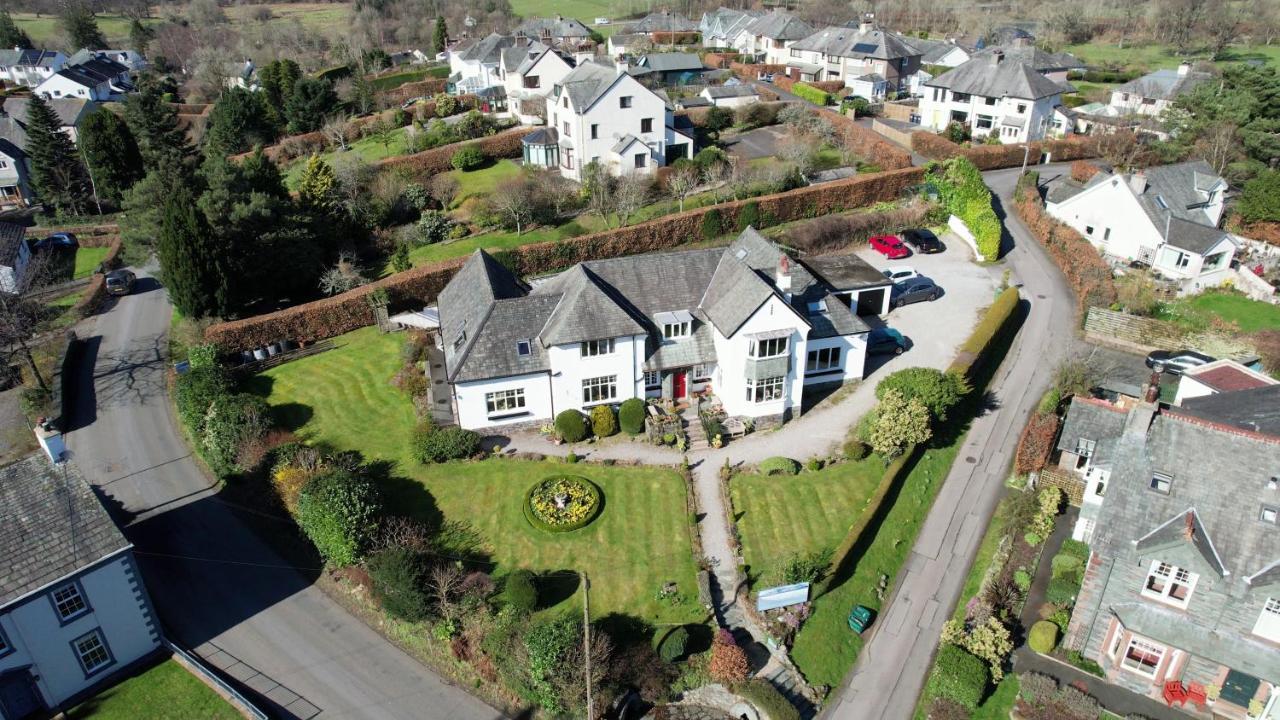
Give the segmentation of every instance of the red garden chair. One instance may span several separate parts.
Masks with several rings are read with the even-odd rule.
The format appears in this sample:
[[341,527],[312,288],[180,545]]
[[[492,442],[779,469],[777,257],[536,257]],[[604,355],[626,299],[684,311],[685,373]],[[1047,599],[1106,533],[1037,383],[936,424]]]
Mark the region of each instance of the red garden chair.
[[1167,705],[1172,706],[1176,703],[1184,705],[1188,697],[1186,690],[1180,681],[1169,681],[1164,684],[1163,697]]

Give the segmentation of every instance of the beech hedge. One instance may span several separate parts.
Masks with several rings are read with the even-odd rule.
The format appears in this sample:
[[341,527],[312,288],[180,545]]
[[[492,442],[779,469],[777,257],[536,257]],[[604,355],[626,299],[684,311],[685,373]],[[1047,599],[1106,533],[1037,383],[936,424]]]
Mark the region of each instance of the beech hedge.
[[1046,250],[1074,290],[1077,298],[1077,310],[1081,318],[1092,307],[1108,307],[1117,300],[1113,272],[1092,244],[1071,227],[1055,219],[1044,210],[1038,191],[1033,181],[1027,181],[1017,190],[1012,208],[1033,236]]
[[837,132],[843,145],[876,166],[886,170],[908,168],[912,167],[912,154],[901,148],[870,128],[860,125],[847,116],[833,113],[823,113],[822,117],[830,122]]
[[[832,104],[832,95],[828,92],[804,83],[793,83],[789,91],[796,96],[820,106],[826,106]],[[783,87],[784,90],[788,89]]]
[[911,135],[912,150],[932,160],[944,160],[955,157],[965,157],[981,170],[988,170],[1021,166],[1026,155],[1030,164],[1037,164],[1041,154],[1049,153],[1053,162],[1071,161],[1098,156],[1096,139],[1072,137],[1068,139],[1030,142],[1031,149],[1028,156],[1022,144],[1001,145],[978,145],[967,147],[954,143],[942,136],[929,132],[918,132]]

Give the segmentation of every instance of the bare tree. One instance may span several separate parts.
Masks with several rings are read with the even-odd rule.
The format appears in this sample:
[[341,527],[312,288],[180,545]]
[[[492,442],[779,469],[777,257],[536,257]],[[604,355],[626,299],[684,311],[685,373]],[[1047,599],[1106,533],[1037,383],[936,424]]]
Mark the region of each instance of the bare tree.
[[56,273],[56,257],[53,251],[41,251],[33,254],[21,273],[15,272],[12,286],[0,290],[0,345],[9,357],[18,356],[26,365],[37,385],[43,391],[48,391],[49,387],[33,356],[31,343],[44,313],[43,305],[32,297],[33,293],[53,283]]
[[694,164],[686,162],[680,162],[673,170],[666,182],[671,195],[677,199],[679,204],[679,211],[683,212],[685,199],[699,186],[702,178],[702,171]]
[[1113,166],[1119,170],[1131,170],[1138,166],[1145,152],[1143,146],[1139,142],[1134,132],[1117,130],[1113,132],[1099,133],[1096,137],[1096,146],[1100,156]]
[[535,210],[535,193],[537,189],[530,179],[523,176],[502,181],[497,185],[493,194],[487,199],[493,209],[510,219],[518,235],[522,233],[524,226],[530,222]]
[[430,591],[438,613],[445,621],[451,621],[455,619],[459,611],[458,600],[465,574],[458,564],[453,562],[438,564],[431,569],[428,580],[428,587]]
[[586,192],[587,200],[587,211],[600,217],[603,222],[608,226],[608,216],[613,212],[616,181],[601,163],[592,161],[583,170],[583,186]]
[[652,182],[649,177],[637,174],[631,174],[621,177],[617,183],[614,195],[614,211],[618,218],[620,227],[626,225],[631,217],[640,209],[648,204]]
[[[574,670],[555,673],[553,677],[559,691],[567,706],[575,709],[582,708],[585,717],[586,692],[587,686],[584,679],[590,683],[595,707],[591,716],[600,717],[607,700],[600,691],[603,681],[608,675],[614,650],[612,642],[609,636],[588,626],[590,653],[588,664],[584,643],[580,641],[572,644],[562,658],[564,668]],[[590,669],[590,678],[585,677],[588,665]]]
[[1233,123],[1221,122],[1208,126],[1195,142],[1196,153],[1210,165],[1219,175],[1223,175],[1229,165],[1242,157],[1242,145],[1239,130]]
[[1145,13],[1147,6],[1147,0],[1127,0],[1119,5],[1120,20],[1117,28],[1118,32],[1118,46],[1123,48],[1125,44],[1138,28],[1139,22]]
[[1231,6],[1224,3],[1221,7],[1215,8],[1214,12],[1207,13],[1201,30],[1201,34],[1215,59],[1221,56],[1228,46],[1239,39],[1242,18],[1237,10]]
[[348,150],[349,119],[343,115],[338,114],[329,118],[324,124],[321,129],[325,137],[328,141],[331,147],[336,147],[342,151]]
[[447,208],[456,196],[459,189],[459,182],[450,175],[442,173],[432,177],[428,184],[427,192],[435,201],[439,203],[442,209]]
[[781,160],[794,166],[802,176],[806,176],[814,169],[818,146],[818,142],[816,138],[810,135],[788,135],[777,144],[776,156]]

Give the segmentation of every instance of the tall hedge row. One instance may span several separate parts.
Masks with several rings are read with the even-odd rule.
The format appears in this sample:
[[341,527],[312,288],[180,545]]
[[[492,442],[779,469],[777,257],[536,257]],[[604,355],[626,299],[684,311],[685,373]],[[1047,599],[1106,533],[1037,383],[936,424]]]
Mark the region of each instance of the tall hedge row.
[[823,90],[804,83],[795,83],[789,90],[796,96],[820,106],[830,105],[832,101],[831,94]]
[[[579,262],[666,250],[701,238],[703,218],[709,211],[720,214],[726,227],[736,227],[738,215],[748,203],[753,203],[761,220],[773,223],[817,216],[899,198],[904,190],[920,183],[925,175],[922,168],[905,169],[857,176],[845,180],[804,187],[795,190],[671,214],[650,221],[555,242],[526,245],[494,254],[521,276],[569,267]],[[206,330],[206,339],[229,351],[256,347],[283,339],[310,342],[340,335],[374,323],[374,314],[367,300],[371,292],[385,288],[394,304],[404,306],[431,303],[466,259],[458,258],[411,269],[332,297],[251,318],[215,324]],[[501,136],[495,136],[474,142],[486,142]]]
[[911,153],[901,148],[870,128],[858,124],[849,116],[833,113],[824,113],[823,117],[835,127],[844,145],[873,164],[885,170],[913,167]]
[[978,250],[987,260],[995,260],[999,256],[1002,227],[992,205],[992,197],[976,165],[964,157],[954,157],[944,162],[936,183],[943,203],[950,213],[960,218],[974,235]]
[[425,181],[434,175],[454,169],[451,162],[454,155],[463,148],[476,148],[482,153],[485,159],[518,158],[522,153],[522,138],[538,129],[533,127],[519,127],[486,137],[438,147],[414,154],[388,158],[374,164],[380,170],[402,170],[414,178]]
[[1092,244],[1071,227],[1056,220],[1045,211],[1034,182],[1026,182],[1017,190],[1013,205],[1014,211],[1035,238],[1046,250],[1076,293],[1078,312],[1082,318],[1090,307],[1108,307],[1116,301],[1117,294],[1112,271]]
[[965,147],[952,142],[946,138],[929,132],[918,132],[911,135],[912,150],[932,160],[944,160],[955,157],[965,157],[981,170],[988,170],[1021,166],[1025,157],[1030,164],[1036,164],[1043,153],[1049,153],[1053,162],[1070,161],[1098,156],[1095,139],[1073,136],[1068,139],[1031,142],[1029,154],[1021,144],[1001,145],[979,145]]

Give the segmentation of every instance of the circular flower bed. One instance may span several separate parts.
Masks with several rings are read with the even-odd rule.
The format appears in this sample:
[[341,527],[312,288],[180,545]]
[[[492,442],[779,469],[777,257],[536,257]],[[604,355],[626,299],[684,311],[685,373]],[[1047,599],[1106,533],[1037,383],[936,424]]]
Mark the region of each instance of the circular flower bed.
[[602,508],[602,494],[598,486],[586,478],[578,476],[553,476],[540,481],[530,488],[525,497],[524,509],[527,520],[535,527],[550,532],[566,532],[581,528],[591,523],[599,514]]

